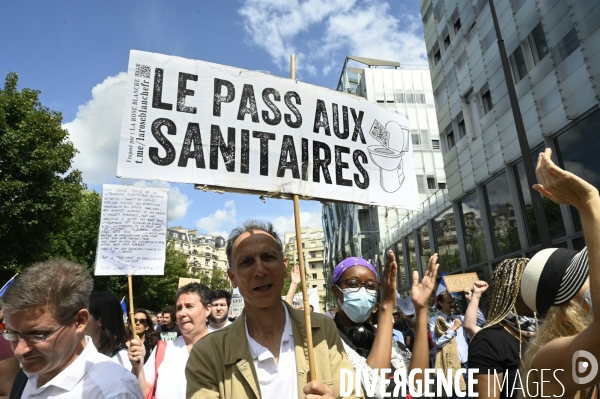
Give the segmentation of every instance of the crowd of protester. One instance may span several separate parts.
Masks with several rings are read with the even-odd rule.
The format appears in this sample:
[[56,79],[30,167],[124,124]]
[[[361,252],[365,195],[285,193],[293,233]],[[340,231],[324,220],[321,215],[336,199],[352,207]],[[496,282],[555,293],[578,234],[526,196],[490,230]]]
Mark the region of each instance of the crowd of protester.
[[[600,261],[600,199],[597,189],[580,178],[555,166],[549,150],[540,154],[536,171],[540,182],[533,187],[550,200],[575,207],[580,213],[587,246],[582,252],[559,248],[542,249],[531,258],[507,259],[495,266],[490,281],[478,281],[463,293],[435,292],[438,266],[437,254],[432,255],[421,279],[415,271],[409,298],[398,298],[396,287],[398,268],[393,251],[387,253],[381,276],[369,261],[355,257],[345,259],[334,267],[330,282],[337,306],[325,313],[310,311],[315,370],[310,370],[306,346],[304,311],[292,307],[293,297],[301,280],[298,267],[292,269],[288,294],[282,302],[281,293],[288,270],[281,242],[272,225],[251,221],[233,230],[226,243],[230,281],[244,299],[244,308],[237,320],[230,319],[231,293],[224,290],[210,290],[205,284],[191,283],[179,288],[174,296],[175,306],[157,310],[135,309],[132,317],[124,315],[118,299],[110,292],[93,292],[93,281],[84,267],[65,260],[51,260],[31,266],[18,276],[0,299],[0,398],[194,398],[341,398],[341,369],[362,370],[374,385],[343,397],[392,398],[397,385],[392,378],[376,379],[381,369],[415,375],[414,384],[423,388],[428,381],[420,370],[431,368],[443,372],[463,370],[449,397],[463,397],[469,383],[468,369],[478,369],[472,375],[475,392],[479,398],[537,397],[542,389],[545,395],[570,398],[598,398],[599,376],[586,379],[577,378],[574,359],[583,351],[596,358],[600,356],[600,328],[593,318],[594,303],[600,309],[600,299],[591,293],[600,286],[600,273],[594,265]],[[545,379],[540,369],[555,369],[555,378]],[[469,303],[462,315],[457,306],[459,298]],[[485,313],[480,309],[484,295],[488,299]]]

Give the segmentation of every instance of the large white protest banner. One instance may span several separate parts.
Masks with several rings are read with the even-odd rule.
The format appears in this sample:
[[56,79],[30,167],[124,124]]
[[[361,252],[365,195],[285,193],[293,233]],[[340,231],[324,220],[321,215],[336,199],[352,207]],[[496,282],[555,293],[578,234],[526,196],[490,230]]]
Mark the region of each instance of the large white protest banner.
[[157,188],[143,188],[121,185],[103,185],[101,218],[95,269],[95,275],[163,275],[166,253],[167,213],[167,202],[168,190]]
[[244,192],[261,192],[276,196],[280,194],[297,194],[303,197],[414,209],[419,207],[409,122],[406,116],[383,108],[362,98],[284,78],[201,61],[132,50],[130,56],[117,171],[119,177],[197,184]]

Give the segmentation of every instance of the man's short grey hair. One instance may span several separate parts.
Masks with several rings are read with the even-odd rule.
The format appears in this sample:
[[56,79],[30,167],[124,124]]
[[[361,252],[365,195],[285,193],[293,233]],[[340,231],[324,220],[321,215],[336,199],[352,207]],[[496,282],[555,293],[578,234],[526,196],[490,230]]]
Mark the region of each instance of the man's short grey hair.
[[272,223],[265,223],[253,220],[248,220],[242,225],[232,230],[227,240],[226,247],[226,252],[229,268],[233,270],[232,253],[233,243],[243,234],[250,231],[264,231],[273,237],[278,245],[281,258],[283,259],[284,256],[283,251],[283,246],[281,240],[273,227]]
[[66,322],[78,311],[89,307],[90,296],[93,289],[93,282],[92,278],[84,266],[64,259],[53,259],[33,265],[17,276],[12,284],[0,299],[4,308],[5,314],[12,315],[33,308],[48,307],[52,315],[62,323]]

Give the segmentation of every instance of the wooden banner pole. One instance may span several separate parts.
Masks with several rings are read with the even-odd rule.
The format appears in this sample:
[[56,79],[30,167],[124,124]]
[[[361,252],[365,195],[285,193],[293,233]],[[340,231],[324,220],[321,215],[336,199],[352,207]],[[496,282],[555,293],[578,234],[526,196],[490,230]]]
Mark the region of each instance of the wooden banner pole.
[[134,316],[134,305],[133,301],[132,284],[132,276],[128,274],[128,279],[129,301],[129,322],[132,334],[132,339],[136,339],[138,338],[136,332]]
[[[296,243],[301,280],[301,284],[303,299],[307,344],[307,348],[309,364],[309,373],[308,380],[311,381],[316,378],[316,372],[314,355],[313,342],[310,314],[311,312],[306,283],[306,277],[304,263],[304,258],[302,248],[302,238],[300,222],[299,197],[296,193],[293,196],[294,212],[296,239]],[[290,62],[291,74],[290,78],[296,80],[296,59],[295,54],[292,54]]]

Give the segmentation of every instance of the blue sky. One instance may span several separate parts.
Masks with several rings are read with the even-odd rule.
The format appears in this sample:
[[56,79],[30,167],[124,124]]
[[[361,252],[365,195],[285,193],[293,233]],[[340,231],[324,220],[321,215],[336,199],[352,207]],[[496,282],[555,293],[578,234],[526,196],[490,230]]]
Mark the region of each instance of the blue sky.
[[[257,196],[234,194],[222,195],[197,191],[190,185],[124,180],[115,177],[118,142],[124,96],[129,50],[134,49],[208,61],[252,70],[265,70],[280,76],[289,76],[289,54],[297,53],[298,80],[335,89],[346,54],[396,61],[407,64],[426,64],[423,30],[417,0],[322,0],[154,1],[115,1],[85,2],[68,0],[56,2],[37,1],[4,3],[0,15],[0,72],[4,78],[9,70],[19,74],[19,86],[41,90],[41,102],[50,109],[62,112],[64,124],[79,152],[73,165],[81,170],[89,188],[101,191],[102,183],[170,187],[169,226],[179,225],[190,228],[198,228],[200,232],[225,234],[243,221],[252,218],[273,222],[280,233],[293,230],[293,206],[291,201],[268,199],[265,205]],[[302,201],[300,205],[302,226],[321,226],[321,204],[317,201]]]

